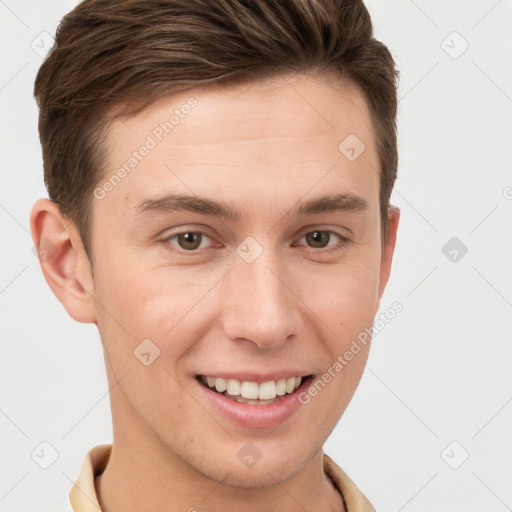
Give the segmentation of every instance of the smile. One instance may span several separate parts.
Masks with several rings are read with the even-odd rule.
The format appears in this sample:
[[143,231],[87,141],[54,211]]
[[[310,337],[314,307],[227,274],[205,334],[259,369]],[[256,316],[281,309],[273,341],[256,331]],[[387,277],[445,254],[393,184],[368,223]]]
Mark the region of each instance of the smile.
[[300,409],[301,405],[298,396],[312,381],[315,375],[295,373],[295,371],[264,376],[260,374],[246,373],[217,376],[201,374],[195,376],[206,410],[211,409],[213,417],[219,414],[229,421],[245,427],[254,428],[261,428],[276,427]]
[[302,377],[297,377],[283,378],[276,380],[269,380],[259,384],[253,381],[240,380],[232,378],[228,379],[217,377],[200,375],[201,382],[216,392],[236,401],[240,403],[244,403],[254,405],[267,405],[275,402],[277,397],[285,396],[292,393],[299,387],[302,382]]

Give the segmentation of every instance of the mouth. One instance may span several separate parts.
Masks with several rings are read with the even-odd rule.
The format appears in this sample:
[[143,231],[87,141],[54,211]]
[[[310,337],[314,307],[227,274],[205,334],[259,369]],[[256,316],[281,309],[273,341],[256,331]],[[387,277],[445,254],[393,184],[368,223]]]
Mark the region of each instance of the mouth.
[[218,377],[207,375],[197,375],[196,379],[202,386],[226,399],[243,404],[254,406],[268,406],[296,395],[311,382],[313,375],[301,375],[263,380],[264,379],[245,380],[230,378]]
[[262,374],[249,372],[210,374],[199,374],[195,377],[205,409],[211,411],[212,417],[221,416],[230,422],[246,428],[254,429],[276,427],[282,423],[301,409],[302,404],[299,398],[304,389],[310,386],[315,374],[308,374],[295,370]]

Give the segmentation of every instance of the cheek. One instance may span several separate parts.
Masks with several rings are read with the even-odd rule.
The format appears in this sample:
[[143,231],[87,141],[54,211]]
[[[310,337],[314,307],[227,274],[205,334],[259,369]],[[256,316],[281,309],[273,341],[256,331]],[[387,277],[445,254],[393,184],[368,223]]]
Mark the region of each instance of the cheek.
[[324,419],[326,429],[333,428],[351,400],[362,376],[368,357],[371,342],[370,329],[373,324],[375,299],[378,281],[367,268],[357,267],[339,277],[336,281],[331,283],[322,303],[322,310],[318,310],[318,315],[328,326],[323,331],[325,352],[322,361],[323,373],[317,376],[318,383],[312,393],[319,398],[311,398],[316,408],[315,415]]
[[321,278],[316,280],[317,284],[314,289],[308,302],[315,305],[315,310],[330,328],[329,331],[338,349],[343,349],[343,345],[365,328],[372,325],[378,293],[378,266],[373,258],[360,259],[356,262],[348,263],[336,269],[329,269],[327,274]]
[[189,272],[177,272],[171,268],[165,269],[146,269],[137,271],[137,261],[129,264],[112,266],[113,272],[98,272],[96,279],[98,310],[98,326],[112,362],[118,365],[118,374],[126,367],[132,367],[133,363],[139,363],[134,356],[134,352],[145,339],[152,342],[144,342],[159,356],[155,361],[170,369],[190,348],[190,340],[196,339],[196,329],[200,329],[200,322],[207,300],[201,300],[212,286],[211,279],[193,279]]
[[183,327],[187,319],[186,314],[197,300],[198,286],[169,280],[155,279],[154,272],[135,273],[123,272],[123,265],[117,265],[112,273],[98,272],[97,281],[99,309],[98,327],[100,331],[109,368],[113,371],[116,380],[122,379],[120,386],[131,403],[144,417],[151,418],[155,411],[187,411],[187,395],[181,391],[186,382],[176,383],[180,380],[179,369],[176,365],[189,347],[190,337],[184,336]]
[[[186,285],[178,280],[162,279],[164,272],[145,267],[141,258],[123,259],[112,254],[103,258],[95,279],[96,297],[99,303],[100,309],[104,308],[103,315],[107,322],[117,321],[122,322],[127,331],[145,335],[151,334],[156,335],[156,331],[140,333],[150,326],[155,326],[158,319],[171,319],[176,315],[172,308],[179,308],[181,301],[176,299],[187,294]],[[108,311],[112,315],[104,315]]]

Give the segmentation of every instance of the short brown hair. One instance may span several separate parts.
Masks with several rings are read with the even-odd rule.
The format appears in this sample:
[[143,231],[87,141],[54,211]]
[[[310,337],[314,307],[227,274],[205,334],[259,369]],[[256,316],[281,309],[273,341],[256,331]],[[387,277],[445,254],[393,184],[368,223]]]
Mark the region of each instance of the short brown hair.
[[106,172],[108,150],[103,142],[111,113],[119,106],[130,107],[117,114],[134,115],[163,95],[200,85],[235,82],[317,70],[350,79],[360,87],[368,103],[373,120],[380,166],[380,205],[383,242],[386,237],[387,214],[398,165],[396,126],[398,72],[388,48],[373,37],[373,28],[369,14],[362,0],[85,0],[63,18],[56,31],[56,44],[39,69],[35,82],[34,94],[40,110],[39,131],[43,154],[45,182],[50,198],[59,205],[60,211],[76,225],[90,260],[90,228],[93,189]]

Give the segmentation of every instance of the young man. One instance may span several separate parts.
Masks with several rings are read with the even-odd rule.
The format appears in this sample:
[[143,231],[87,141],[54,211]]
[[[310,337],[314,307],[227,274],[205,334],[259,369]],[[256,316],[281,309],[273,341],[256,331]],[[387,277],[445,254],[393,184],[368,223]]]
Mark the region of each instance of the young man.
[[55,46],[38,73],[35,85],[46,182],[51,199],[41,199],[32,207],[31,228],[47,282],[70,315],[77,321],[97,324],[103,346],[111,400],[114,438],[112,445],[99,445],[90,450],[69,496],[74,511],[319,511],[368,511],[375,510],[348,476],[321,449],[351,400],[364,370],[370,343],[368,336],[390,273],[400,211],[388,204],[397,169],[396,119],[396,70],[388,49],[373,38],[370,16],[361,1],[177,0],[85,0],[61,21]]

